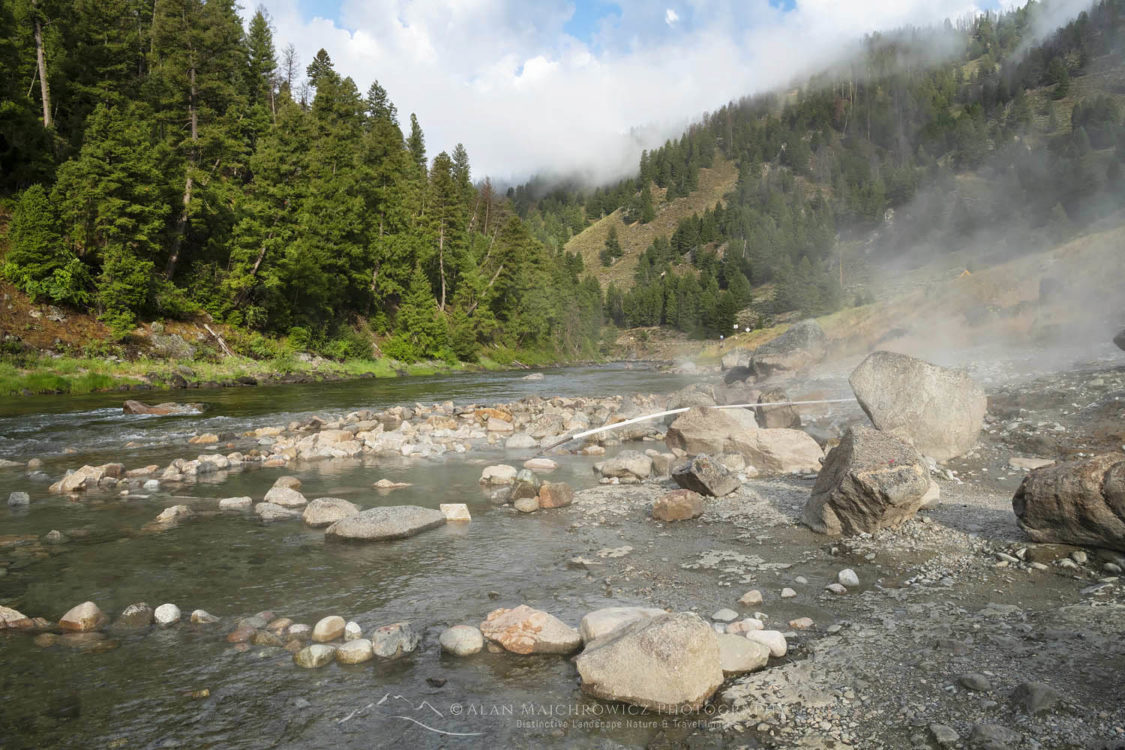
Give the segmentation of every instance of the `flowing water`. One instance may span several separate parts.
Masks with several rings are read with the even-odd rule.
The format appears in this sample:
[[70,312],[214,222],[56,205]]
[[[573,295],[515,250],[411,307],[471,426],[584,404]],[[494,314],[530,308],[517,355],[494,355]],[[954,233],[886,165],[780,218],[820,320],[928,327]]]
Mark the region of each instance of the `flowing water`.
[[[624,602],[607,598],[584,571],[571,570],[567,514],[542,512],[531,517],[492,507],[477,483],[483,464],[523,460],[527,453],[494,449],[434,460],[371,458],[215,475],[176,491],[139,498],[101,493],[77,502],[47,495],[45,482],[34,484],[20,471],[0,471],[0,499],[16,489],[30,492],[33,504],[22,511],[0,506],[0,603],[53,620],[78,602],[93,600],[112,618],[131,602],[176,603],[185,614],[198,607],[223,617],[221,625],[177,627],[114,637],[120,647],[103,653],[35,646],[26,634],[0,635],[0,747],[192,747],[351,746],[539,746],[553,740],[588,746],[609,739],[627,744],[645,743],[659,723],[614,723],[613,712],[628,710],[581,697],[573,667],[565,658],[487,654],[460,659],[441,655],[436,636],[448,625],[479,622],[497,606],[538,605],[574,625],[590,609]],[[23,460],[40,457],[53,481],[69,467],[120,460],[129,468],[197,454],[184,440],[194,432],[237,432],[317,414],[328,418],[357,409],[423,402],[489,403],[537,395],[607,396],[619,393],[671,391],[685,384],[683,378],[616,366],[549,370],[540,382],[510,373],[150,394],[146,401],[180,400],[206,403],[203,416],[147,417],[121,415],[121,395],[16,399],[0,403],[0,457]],[[406,540],[370,545],[325,544],[323,533],[294,522],[262,524],[253,518],[206,512],[208,498],[262,494],[282,474],[298,474],[306,497],[341,496],[363,506],[466,502],[475,520],[469,525],[449,525]],[[236,620],[263,609],[309,624],[330,613],[354,619],[367,631],[382,625],[410,620],[424,635],[415,655],[395,662],[302,671],[281,648],[238,651],[223,639]],[[593,485],[592,458],[571,456],[551,478],[579,489]],[[163,532],[145,531],[144,525],[173,503],[196,504],[198,517]],[[384,476],[413,486],[381,496],[370,485]],[[55,528],[68,537],[61,545],[44,544],[42,536]]]

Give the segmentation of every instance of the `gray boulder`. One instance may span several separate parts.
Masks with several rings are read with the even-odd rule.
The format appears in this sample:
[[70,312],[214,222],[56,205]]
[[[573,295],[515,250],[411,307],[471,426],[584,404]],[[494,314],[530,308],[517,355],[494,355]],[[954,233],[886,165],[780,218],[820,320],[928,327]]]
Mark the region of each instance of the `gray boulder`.
[[1113,341],[1120,349],[1125,350],[1125,328],[1114,337]]
[[672,478],[682,488],[707,496],[721,497],[737,490],[741,485],[739,479],[724,467],[705,455],[699,455],[673,469]]
[[665,713],[692,711],[701,708],[723,682],[717,635],[710,625],[694,613],[677,613],[642,619],[588,645],[576,660],[583,692],[605,700],[620,701]]
[[930,487],[929,472],[924,460],[914,448],[891,436],[866,426],[850,428],[838,446],[829,452],[802,515],[802,522],[817,532],[832,535],[851,535],[899,526],[919,510]]
[[587,613],[582,619],[579,626],[579,630],[583,643],[590,643],[598,639],[606,637],[635,622],[667,614],[662,609],[634,606],[621,606],[604,608]]
[[303,521],[306,525],[316,528],[328,526],[342,519],[360,512],[359,507],[344,499],[328,497],[314,499],[306,506],[302,514]]
[[951,370],[901,354],[879,351],[868,356],[850,376],[849,381],[861,407],[877,428],[909,442],[923,454],[942,461],[964,454],[974,446],[982,428],[988,401],[982,389],[963,372]]
[[298,511],[281,506],[271,502],[261,502],[254,506],[254,511],[261,519],[265,521],[286,520],[300,517],[300,514]]
[[30,505],[30,498],[27,492],[15,491],[10,493],[8,500],[8,505],[11,507],[20,507]]
[[827,352],[827,338],[818,323],[810,319],[794,324],[780,336],[754,350],[749,366],[755,376],[760,379],[777,374],[804,370],[823,360]]
[[1125,457],[1120,454],[1108,454],[1059,464],[1031,471],[1024,479],[1013,498],[1013,508],[1020,526],[1034,541],[1099,547],[1125,551]]
[[417,506],[385,506],[366,510],[342,519],[329,526],[326,532],[327,537],[343,540],[370,541],[379,541],[405,538],[445,524],[446,520],[440,510],[425,508]]

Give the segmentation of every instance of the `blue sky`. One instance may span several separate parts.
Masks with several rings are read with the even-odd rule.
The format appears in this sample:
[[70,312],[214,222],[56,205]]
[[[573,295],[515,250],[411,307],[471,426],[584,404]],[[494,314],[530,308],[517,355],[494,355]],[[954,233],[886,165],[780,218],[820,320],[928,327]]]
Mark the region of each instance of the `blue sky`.
[[[387,90],[405,121],[415,112],[423,127],[431,157],[461,142],[467,147],[477,178],[520,179],[541,171],[608,180],[634,170],[641,149],[658,145],[706,112],[745,95],[788,85],[849,55],[859,40],[872,31],[940,24],[947,18],[960,19],[1016,0],[609,0],[242,0],[248,17],[261,2],[271,16],[278,51],[292,43],[303,68],[321,47],[327,50],[341,74],[351,76],[362,91],[376,78]],[[1052,0],[1069,14],[1089,0]]]

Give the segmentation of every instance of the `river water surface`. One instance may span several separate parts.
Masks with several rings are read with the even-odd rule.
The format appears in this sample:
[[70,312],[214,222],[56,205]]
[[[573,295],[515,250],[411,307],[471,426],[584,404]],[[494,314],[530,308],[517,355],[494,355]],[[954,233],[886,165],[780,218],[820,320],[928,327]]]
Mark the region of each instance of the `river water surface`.
[[[103,653],[37,647],[25,635],[0,636],[0,747],[245,747],[508,746],[644,744],[659,723],[616,722],[613,712],[627,710],[583,698],[568,659],[488,654],[459,659],[441,655],[436,638],[443,628],[458,623],[478,624],[495,607],[527,603],[547,610],[573,625],[592,608],[627,603],[607,596],[586,571],[572,569],[568,514],[548,511],[530,517],[492,507],[477,483],[483,464],[522,461],[528,453],[496,449],[423,461],[391,458],[333,461],[216,475],[186,487],[141,498],[96,493],[79,502],[47,495],[46,481],[35,483],[21,471],[0,471],[0,499],[17,489],[31,493],[32,505],[19,511],[0,505],[0,603],[55,621],[74,604],[91,599],[113,618],[131,602],[176,603],[185,615],[200,607],[223,618],[223,623],[113,636],[121,646]],[[123,462],[129,468],[202,453],[185,439],[198,432],[237,433],[314,414],[329,418],[359,409],[451,400],[458,403],[506,402],[532,395],[591,396],[669,391],[684,386],[684,378],[620,366],[550,369],[539,382],[508,373],[148,394],[145,401],[181,400],[205,402],[207,411],[199,417],[145,417],[121,415],[121,395],[31,398],[0,402],[0,457],[24,461],[39,456],[51,481],[85,463]],[[254,517],[209,513],[207,499],[245,495],[259,498],[282,473],[299,475],[306,497],[341,496],[364,506],[465,502],[474,516],[471,525],[449,525],[403,541],[365,545],[325,544],[323,533],[296,522],[261,524]],[[415,655],[395,662],[302,671],[281,648],[238,651],[223,639],[237,620],[265,609],[310,624],[331,613],[355,620],[365,629],[408,620],[424,635]],[[577,490],[594,485],[591,457],[564,456],[551,481],[569,481]],[[155,534],[142,528],[164,508],[175,503],[195,504],[203,512],[177,527]],[[382,496],[370,486],[382,476],[412,483],[411,487]],[[41,539],[49,530],[61,530],[68,540],[52,546]]]

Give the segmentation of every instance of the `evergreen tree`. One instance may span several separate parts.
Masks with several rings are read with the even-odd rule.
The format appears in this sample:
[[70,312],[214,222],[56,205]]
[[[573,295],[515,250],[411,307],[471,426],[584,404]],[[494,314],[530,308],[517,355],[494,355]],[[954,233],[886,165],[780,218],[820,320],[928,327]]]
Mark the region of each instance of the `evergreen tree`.
[[13,214],[9,241],[11,246],[2,267],[3,275],[28,294],[33,301],[45,299],[58,303],[81,305],[89,300],[90,278],[86,267],[77,257],[65,250],[54,209],[42,185],[34,185],[22,194]]

